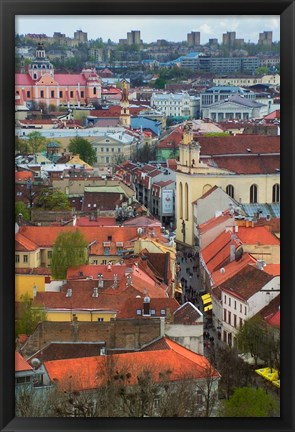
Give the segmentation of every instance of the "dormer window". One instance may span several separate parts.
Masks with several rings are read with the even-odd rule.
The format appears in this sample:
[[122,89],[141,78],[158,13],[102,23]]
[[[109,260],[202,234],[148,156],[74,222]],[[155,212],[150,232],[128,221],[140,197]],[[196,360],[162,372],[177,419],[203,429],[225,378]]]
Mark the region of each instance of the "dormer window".
[[136,313],[139,317],[142,313],[142,310],[141,309],[137,309]]
[[164,316],[166,315],[166,310],[165,309],[161,309],[161,315]]

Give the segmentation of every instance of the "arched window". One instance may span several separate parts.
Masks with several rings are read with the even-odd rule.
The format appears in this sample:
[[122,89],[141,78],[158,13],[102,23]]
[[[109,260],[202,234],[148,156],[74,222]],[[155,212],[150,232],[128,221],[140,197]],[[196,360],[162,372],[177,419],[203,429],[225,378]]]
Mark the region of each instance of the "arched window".
[[253,184],[255,185],[251,185],[250,190],[250,203],[257,203],[257,195],[258,189],[257,185]]
[[185,183],[185,219],[188,220],[188,207],[189,209],[188,204],[188,185],[189,184]]
[[94,87],[93,90],[93,94],[96,95],[96,87]]
[[179,188],[179,215],[180,219],[183,219],[183,186],[181,182],[180,181]]
[[272,191],[272,201],[273,203],[277,203],[280,202],[280,185],[278,184],[274,184]]
[[213,187],[209,184],[207,184],[203,186],[202,195],[203,195],[211,189]]
[[234,198],[234,189],[233,185],[227,185],[226,188],[226,193],[232,198]]

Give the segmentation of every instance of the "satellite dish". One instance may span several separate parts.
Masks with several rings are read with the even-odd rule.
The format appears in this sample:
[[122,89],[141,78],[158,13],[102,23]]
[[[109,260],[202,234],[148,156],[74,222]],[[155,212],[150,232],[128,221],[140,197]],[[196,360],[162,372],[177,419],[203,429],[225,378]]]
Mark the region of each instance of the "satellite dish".
[[220,269],[220,273],[223,274],[225,273],[225,269],[223,267]]

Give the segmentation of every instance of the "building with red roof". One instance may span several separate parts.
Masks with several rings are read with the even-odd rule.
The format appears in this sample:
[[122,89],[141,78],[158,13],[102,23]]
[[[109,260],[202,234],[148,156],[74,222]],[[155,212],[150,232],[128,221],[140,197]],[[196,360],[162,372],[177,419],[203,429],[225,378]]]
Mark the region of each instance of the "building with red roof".
[[218,389],[219,373],[204,356],[194,353],[166,337],[161,341],[161,348],[150,349],[137,352],[108,355],[70,359],[48,361],[44,363],[49,380],[61,390],[66,391],[70,389],[76,391],[94,391],[105,385],[107,377],[114,376],[114,386],[123,384],[115,376],[123,373],[127,378],[124,382],[124,386],[128,386],[131,392],[137,392],[138,379],[145,371],[149,371],[151,382],[158,386],[158,399],[164,398],[163,383],[168,386],[182,383],[191,386],[191,398],[194,393],[199,394],[198,402],[200,411],[204,409],[206,386],[209,379],[213,398]]
[[219,187],[238,203],[249,204],[279,204],[280,200],[280,136],[247,135],[209,136],[194,136],[191,122],[187,122],[184,127],[183,138],[179,146],[180,152],[176,178],[176,188],[178,195],[176,200],[178,207],[176,211],[177,217],[176,242],[182,247],[190,249],[194,246],[194,228],[195,222],[192,203],[198,199],[215,186]]
[[50,105],[72,107],[80,107],[100,102],[101,97],[101,80],[94,69],[83,69],[80,74],[55,74],[53,66],[47,58],[43,44],[38,43],[34,59],[30,65],[27,73],[16,73],[15,78],[15,97],[17,105],[24,105],[32,108],[34,104],[43,103],[48,106]]
[[19,352],[15,351],[15,386],[16,392],[17,392],[24,388],[24,386],[27,388],[32,388],[34,383],[35,372],[33,368],[25,359]]

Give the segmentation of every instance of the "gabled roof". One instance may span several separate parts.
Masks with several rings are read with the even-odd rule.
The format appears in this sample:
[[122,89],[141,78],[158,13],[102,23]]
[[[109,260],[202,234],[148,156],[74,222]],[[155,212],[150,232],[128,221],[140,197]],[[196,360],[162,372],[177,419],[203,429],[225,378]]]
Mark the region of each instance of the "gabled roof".
[[16,351],[15,354],[15,372],[24,372],[33,371],[33,369],[26,360],[22,357],[20,353]]
[[[168,316],[170,312],[171,314],[179,307],[179,303],[173,298],[151,298],[149,306],[150,312],[153,311],[150,315],[143,315],[143,302],[144,298],[142,297],[140,298],[134,298],[131,302],[129,298],[124,304],[121,309],[118,313],[117,318],[120,319],[128,319],[132,318],[136,319],[141,318],[150,318]],[[141,312],[140,316],[138,313],[139,309]],[[162,311],[166,311],[163,315]]]
[[224,268],[224,272],[217,270],[212,273],[212,278],[214,282],[214,286],[218,286],[220,285],[228,279],[232,277],[249,264],[257,265],[256,264],[256,259],[252,258],[250,254],[246,253],[244,253],[241,258],[241,259],[237,261],[235,260],[229,263],[222,268]]
[[39,247],[38,245],[24,236],[18,232],[15,236],[15,251],[18,252],[23,252],[27,251],[30,252],[35,251],[40,248]]
[[34,177],[33,173],[30,171],[16,171],[15,174],[15,181],[19,182],[23,182],[29,180],[29,179],[33,179]]
[[75,155],[65,164],[70,165],[81,165],[85,167],[85,169],[92,169],[94,168],[82,160],[79,156],[80,155]]
[[232,214],[231,216],[229,212],[223,212],[221,215],[214,217],[203,223],[199,225],[199,229],[201,234],[203,234],[208,231],[217,226],[223,223],[232,219]]
[[273,277],[262,270],[260,270],[255,267],[248,265],[240,270],[238,273],[231,278],[228,279],[220,285],[220,289],[227,292],[232,295],[244,300],[248,300],[250,298],[256,293],[262,289],[267,283],[273,279]]
[[273,153],[280,154],[280,136],[253,135],[255,134],[248,135],[240,134],[239,135],[217,136],[197,136],[196,139],[201,146],[201,156],[204,157],[207,155],[215,156],[213,155],[234,155],[249,154],[248,148],[250,149],[252,154],[261,154],[266,153],[271,154]]
[[[137,376],[149,367],[154,382],[160,382],[162,374],[169,370],[169,381],[177,381],[190,379],[197,380],[206,379],[209,375],[213,378],[220,378],[220,374],[213,367],[205,357],[195,353],[170,340],[165,338],[166,345],[169,349],[116,354],[111,357],[117,371],[129,369],[130,377],[127,384],[132,385],[137,385]],[[65,390],[71,385],[71,390],[85,390],[97,388],[105,384],[108,360],[109,356],[97,356],[84,358],[63,360],[49,361],[44,363],[51,381],[57,380],[61,388]]]
[[271,326],[275,328],[280,328],[280,294],[274,298],[271,302],[262,309],[259,311],[259,315]]
[[199,324],[203,324],[203,320],[199,321],[197,324],[197,320],[199,320],[203,318],[203,314],[199,311],[199,309],[190,302],[186,302],[177,309],[174,313],[174,319],[173,323],[176,324],[192,325]]
[[204,248],[201,252],[204,262],[205,262],[210,273],[219,268],[229,259],[230,253],[231,232],[224,232],[217,237],[214,241]]
[[280,240],[265,227],[261,226],[256,227],[239,227],[238,231],[236,234],[243,244],[248,244],[255,245],[253,244],[268,245],[280,245]]

